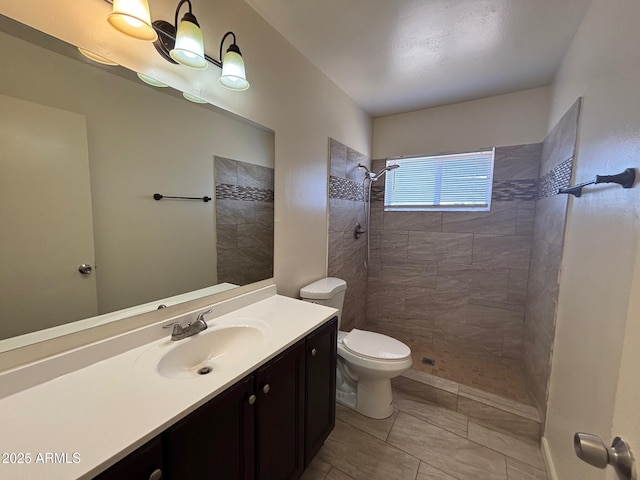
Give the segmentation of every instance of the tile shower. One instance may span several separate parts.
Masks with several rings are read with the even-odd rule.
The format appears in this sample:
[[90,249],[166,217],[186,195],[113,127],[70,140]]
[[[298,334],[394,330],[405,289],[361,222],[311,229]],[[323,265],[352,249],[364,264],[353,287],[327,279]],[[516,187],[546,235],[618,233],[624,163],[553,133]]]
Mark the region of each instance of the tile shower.
[[216,191],[216,215],[217,279],[218,283],[226,282],[242,285],[273,277],[273,232],[274,170],[271,168],[216,156],[214,172]]
[[[384,160],[372,160],[331,138],[330,145],[329,275],[344,278],[348,283],[342,329],[363,328],[390,335],[408,344],[414,355],[414,370],[426,372],[520,402],[536,406],[544,414],[552,346],[567,196],[556,194],[557,188],[568,185],[574,156],[580,103],[579,99],[542,143],[496,147],[491,212],[383,212],[384,182],[373,183],[371,205],[371,258],[367,269],[364,265],[365,251],[364,237],[356,241],[353,235],[356,221],[364,225],[362,183],[363,173],[356,168],[360,162],[377,171],[384,166]],[[422,358],[434,360],[434,365],[422,364]]]

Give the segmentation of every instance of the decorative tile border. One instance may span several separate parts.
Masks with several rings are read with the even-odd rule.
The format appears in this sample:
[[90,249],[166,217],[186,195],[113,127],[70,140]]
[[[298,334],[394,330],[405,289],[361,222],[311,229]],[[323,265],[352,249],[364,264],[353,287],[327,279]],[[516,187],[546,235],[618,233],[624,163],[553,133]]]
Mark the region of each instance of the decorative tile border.
[[560,188],[564,188],[569,186],[571,178],[573,162],[573,157],[572,157],[562,162],[540,178],[538,184],[536,201],[538,200],[549,197],[553,195],[557,195]]
[[246,187],[222,183],[218,183],[216,186],[216,199],[229,199],[245,201],[264,202],[273,203],[274,199],[274,191],[271,189],[264,189],[252,187]]
[[330,176],[329,189],[329,197],[332,199],[340,199],[356,201],[364,201],[364,197],[362,189],[362,184],[345,178]]
[[494,181],[492,192],[492,201],[529,201],[536,200],[538,189],[538,179],[527,179],[525,180],[502,180]]

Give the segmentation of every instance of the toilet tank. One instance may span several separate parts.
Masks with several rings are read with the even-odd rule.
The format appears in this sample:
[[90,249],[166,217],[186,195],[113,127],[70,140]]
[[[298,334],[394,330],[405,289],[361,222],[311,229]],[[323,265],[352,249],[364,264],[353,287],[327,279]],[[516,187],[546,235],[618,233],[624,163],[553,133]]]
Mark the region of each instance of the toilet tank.
[[304,287],[300,290],[300,298],[305,301],[327,306],[338,309],[338,321],[340,321],[343,306],[344,298],[347,286],[346,281],[335,277],[326,277],[310,284]]

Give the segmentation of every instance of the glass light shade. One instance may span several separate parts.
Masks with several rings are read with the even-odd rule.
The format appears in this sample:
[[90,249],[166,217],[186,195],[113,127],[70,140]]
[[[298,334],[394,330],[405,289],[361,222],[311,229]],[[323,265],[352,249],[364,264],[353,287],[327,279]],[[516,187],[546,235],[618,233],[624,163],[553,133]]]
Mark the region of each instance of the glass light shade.
[[183,97],[188,100],[195,103],[201,103],[203,104],[208,103],[207,101],[196,96],[188,93],[187,92],[183,92]]
[[246,78],[244,63],[242,57],[239,53],[232,51],[227,51],[223,59],[222,73],[218,80],[220,84],[224,87],[232,90],[241,91],[248,89],[250,85]]
[[91,60],[104,65],[113,66],[118,66],[119,64],[99,55],[84,49],[80,47],[77,47],[79,52],[87,58]]
[[152,86],[157,87],[168,87],[168,85],[153,78],[141,73],[137,73],[137,76],[144,82]]
[[196,69],[207,69],[208,63],[204,57],[203,35],[199,27],[194,23],[184,19],[179,23],[176,35],[175,47],[169,52],[172,59],[181,64]]
[[147,0],[114,0],[112,12],[107,19],[112,26],[121,32],[134,38],[147,41],[155,41],[157,38],[157,34],[151,23],[150,14]]

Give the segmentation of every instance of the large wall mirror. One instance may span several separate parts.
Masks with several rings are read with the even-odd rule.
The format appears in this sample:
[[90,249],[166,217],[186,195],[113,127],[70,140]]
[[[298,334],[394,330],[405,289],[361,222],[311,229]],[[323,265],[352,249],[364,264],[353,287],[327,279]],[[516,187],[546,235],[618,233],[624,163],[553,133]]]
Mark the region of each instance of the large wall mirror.
[[[5,17],[0,17],[0,47],[4,64],[0,78],[0,352],[83,328],[156,309],[161,302],[169,305],[273,277],[273,199],[274,131],[208,105],[191,103],[169,88],[153,88],[122,67],[98,65],[83,57],[76,48]],[[154,199],[155,192],[167,196],[209,197],[213,200]],[[91,272],[80,273],[82,264],[91,265]]]

